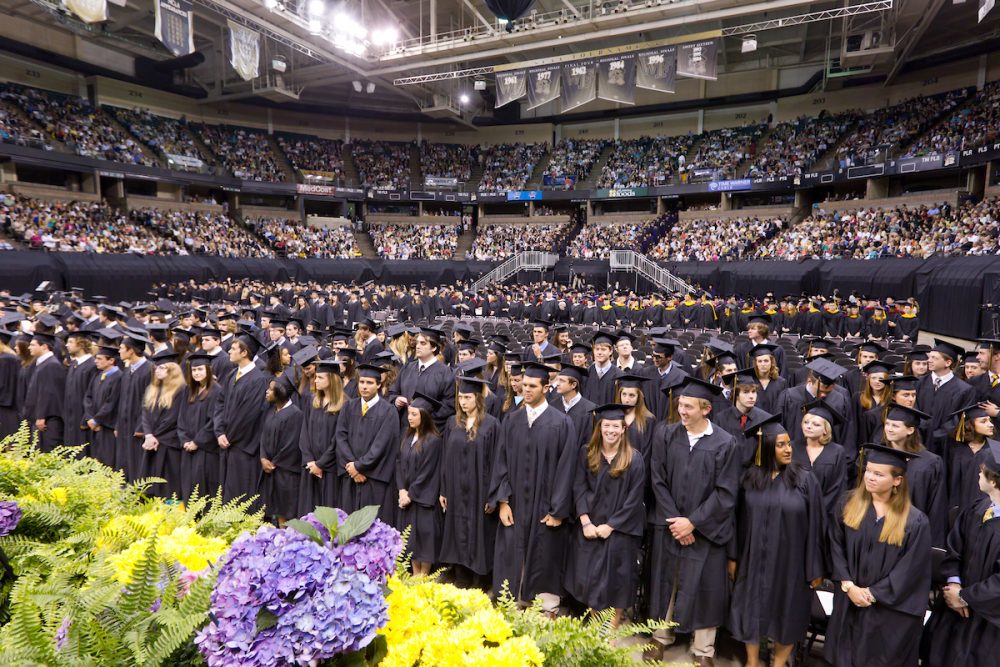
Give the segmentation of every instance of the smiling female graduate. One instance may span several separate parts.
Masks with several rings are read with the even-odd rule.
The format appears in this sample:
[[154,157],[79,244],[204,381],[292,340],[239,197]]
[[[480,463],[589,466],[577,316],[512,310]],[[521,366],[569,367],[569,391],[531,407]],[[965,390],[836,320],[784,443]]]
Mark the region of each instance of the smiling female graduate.
[[566,575],[566,589],[573,597],[593,610],[614,609],[613,628],[620,624],[625,610],[634,603],[639,581],[638,559],[644,530],[645,507],[643,499],[645,482],[644,460],[641,453],[631,446],[625,424],[625,405],[609,404],[593,410],[596,424],[587,445],[579,450],[574,485],[575,516],[578,520],[571,543]]
[[919,455],[878,445],[864,445],[864,472],[857,486],[842,502],[830,530],[833,581],[840,582],[828,626],[825,659],[836,667],[915,667],[918,663],[919,643],[931,585],[931,533],[927,517],[911,503],[907,480],[907,462]]
[[795,645],[806,636],[814,588],[821,584],[824,573],[823,555],[825,520],[825,510],[819,484],[807,466],[792,459],[791,439],[780,423],[781,415],[766,415],[747,425],[744,433],[753,437],[757,445],[752,464],[743,475],[737,502],[737,538],[730,543],[729,571],[734,587],[728,626],[734,637],[746,645],[748,667],[758,667],[760,640],[769,638],[776,642],[773,667],[785,667]]

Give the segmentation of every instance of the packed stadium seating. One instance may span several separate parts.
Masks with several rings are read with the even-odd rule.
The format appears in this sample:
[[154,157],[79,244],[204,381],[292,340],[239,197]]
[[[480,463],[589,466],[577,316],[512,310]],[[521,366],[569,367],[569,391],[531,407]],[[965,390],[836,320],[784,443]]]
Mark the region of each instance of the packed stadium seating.
[[453,259],[457,248],[459,226],[455,224],[372,224],[368,230],[378,257],[384,259]]

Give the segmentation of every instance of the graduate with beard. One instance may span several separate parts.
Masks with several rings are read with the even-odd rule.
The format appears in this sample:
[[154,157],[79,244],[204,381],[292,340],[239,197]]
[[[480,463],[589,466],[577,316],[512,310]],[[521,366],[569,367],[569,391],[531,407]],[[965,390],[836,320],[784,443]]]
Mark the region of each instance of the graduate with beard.
[[265,393],[265,398],[269,405],[263,416],[260,440],[261,491],[266,515],[272,517],[279,526],[283,526],[288,519],[296,518],[301,472],[301,453],[299,449],[299,440],[303,419],[302,413],[292,400],[296,393],[296,382],[292,368],[288,368],[279,376],[271,381]]
[[395,493],[390,493],[395,467],[400,435],[399,414],[393,405],[379,396],[384,368],[364,363],[358,367],[357,385],[359,396],[345,406],[338,420],[335,439],[336,443],[340,493],[340,508],[349,513],[367,506],[376,505],[380,507],[380,518],[390,523],[396,504]]
[[928,623],[924,637],[927,648],[924,664],[930,667],[994,667],[1000,663],[1000,443],[990,441],[989,452],[981,466],[975,490],[981,495],[979,500],[965,508],[958,516],[947,538],[948,553],[940,569],[948,582]]
[[757,444],[752,464],[743,475],[737,503],[737,539],[730,542],[729,574],[734,586],[728,626],[734,638],[746,644],[748,667],[759,667],[760,640],[770,638],[775,642],[774,667],[785,667],[796,644],[806,637],[814,589],[821,585],[824,572],[823,552],[824,548],[825,510],[817,481],[806,467],[792,460],[791,440],[780,422],[780,415],[765,415],[747,426],[745,431]]
[[917,667],[920,638],[931,586],[931,534],[927,517],[911,504],[907,482],[907,462],[918,455],[877,445],[864,445],[864,473],[856,488],[839,503],[830,530],[833,581],[840,582],[826,634],[825,659],[835,667]]
[[115,430],[118,413],[121,381],[123,374],[117,365],[119,357],[118,350],[112,347],[100,347],[94,358],[98,373],[92,379],[84,402],[85,406],[83,417],[89,432],[89,455],[109,467],[114,467],[116,457],[115,453],[116,443]]
[[497,515],[488,502],[493,463],[500,429],[500,422],[487,413],[482,390],[487,381],[474,378],[460,378],[458,382],[456,415],[448,420],[443,438],[440,472],[440,495],[438,500],[443,513],[442,538],[438,561],[455,567],[455,580],[458,585],[488,587],[486,577],[492,570],[497,527]]
[[[652,446],[651,474],[654,502],[648,513],[648,521],[652,526],[650,601],[650,617],[675,622],[677,632],[694,633],[691,648],[698,665],[714,666],[715,638],[717,627],[725,623],[729,607],[729,584],[727,576],[727,547],[735,532],[734,511],[741,467],[740,454],[734,437],[709,421],[712,401],[721,391],[720,387],[689,376],[677,392],[680,421],[674,424],[660,424]],[[673,630],[657,630],[652,637],[660,647],[674,643]],[[646,659],[661,659],[662,649],[655,646],[647,652]]]
[[316,370],[312,382],[309,403],[303,406],[303,423],[299,438],[302,466],[305,470],[300,481],[297,516],[302,516],[313,511],[318,506],[335,507],[339,502],[339,477],[336,456],[336,432],[338,420],[344,406],[349,399],[345,396],[341,376],[341,364],[334,360],[322,360],[316,363]]
[[625,405],[609,404],[594,410],[595,426],[588,443],[578,451],[573,497],[577,524],[574,528],[565,577],[566,592],[595,612],[610,608],[615,609],[611,627],[619,627],[626,610],[634,604],[639,581],[638,561],[644,530],[645,507],[644,502],[645,471],[642,454],[631,447],[625,425]]
[[526,603],[540,596],[544,611],[554,615],[562,595],[565,559],[570,536],[569,518],[572,508],[572,489],[578,440],[571,419],[546,402],[544,390],[549,378],[549,367],[532,362],[523,364],[523,408],[507,414],[502,424],[491,483],[489,507],[498,511],[499,520],[494,561],[493,593],[499,595],[506,584],[516,600]]

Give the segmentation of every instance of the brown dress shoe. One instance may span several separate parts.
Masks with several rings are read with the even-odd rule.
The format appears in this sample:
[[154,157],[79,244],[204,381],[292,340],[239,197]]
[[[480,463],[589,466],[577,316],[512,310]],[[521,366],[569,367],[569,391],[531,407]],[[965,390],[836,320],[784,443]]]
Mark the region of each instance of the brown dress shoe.
[[696,664],[700,667],[715,667],[714,658],[707,656],[698,656]]

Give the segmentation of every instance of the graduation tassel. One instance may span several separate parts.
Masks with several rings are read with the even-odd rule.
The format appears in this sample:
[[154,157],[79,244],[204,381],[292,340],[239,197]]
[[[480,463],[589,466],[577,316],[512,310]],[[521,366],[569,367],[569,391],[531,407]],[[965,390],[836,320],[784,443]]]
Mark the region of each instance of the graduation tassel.
[[736,404],[737,394],[736,389],[738,381],[738,376],[733,378],[733,385],[731,391],[731,401],[734,405]]
[[965,412],[962,412],[959,420],[955,435],[957,442],[965,442]]
[[763,428],[758,429],[757,442],[757,446],[755,454],[755,466],[759,467],[761,464],[762,451],[763,443],[763,436],[764,438]]
[[858,463],[858,477],[861,478],[864,473],[864,449],[859,450]]

